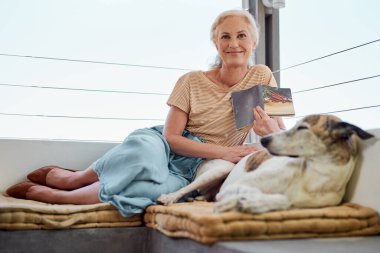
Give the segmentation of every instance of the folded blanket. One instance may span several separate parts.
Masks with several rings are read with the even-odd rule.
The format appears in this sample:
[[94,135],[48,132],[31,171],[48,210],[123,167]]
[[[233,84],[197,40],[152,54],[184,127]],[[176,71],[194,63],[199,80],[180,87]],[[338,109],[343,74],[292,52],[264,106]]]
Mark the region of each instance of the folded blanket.
[[147,226],[154,228],[169,236],[176,237],[187,237],[203,243],[210,244],[217,241],[232,240],[271,239],[325,237],[357,236],[379,234],[380,230],[378,215],[373,209],[350,203],[339,206],[313,209],[295,209],[291,210],[270,212],[261,214],[248,214],[236,212],[218,213],[213,213],[213,203],[209,202],[193,202],[191,203],[179,203],[168,206],[161,206],[157,205],[148,207],[144,216],[144,220]]
[[50,204],[29,200],[23,200],[0,195],[0,229],[8,230],[31,229],[56,229],[79,228],[110,227],[123,227],[140,226],[142,223],[142,215],[135,215],[129,218],[122,217],[118,211],[110,204],[104,203],[89,205],[58,205]]

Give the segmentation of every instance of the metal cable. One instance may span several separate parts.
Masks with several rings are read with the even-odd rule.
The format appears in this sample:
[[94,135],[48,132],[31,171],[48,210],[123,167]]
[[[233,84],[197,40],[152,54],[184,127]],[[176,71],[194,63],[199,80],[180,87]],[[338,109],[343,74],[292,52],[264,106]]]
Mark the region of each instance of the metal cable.
[[[58,115],[54,115],[32,114],[10,113],[6,113],[0,112],[0,115],[7,116],[15,116],[36,117],[41,117],[56,118],[60,118],[81,119],[102,120],[118,120],[139,121],[163,121],[166,119],[148,118],[132,118],[110,117],[104,117],[84,116],[80,116]],[[331,114],[343,112],[359,110],[380,107],[380,105],[371,105],[373,106],[369,106],[353,108],[341,110],[327,112],[317,113],[315,114]],[[308,115],[303,115],[301,116],[287,117],[283,117],[288,119],[301,118],[306,116]]]
[[361,81],[374,78],[380,77],[380,73],[379,75],[376,75],[362,78],[350,80],[351,81],[346,81],[338,83],[327,85],[317,87],[303,90],[301,90],[293,92],[294,93],[300,93],[314,90],[326,88],[330,87],[337,86],[344,84],[355,82]]
[[14,116],[33,117],[38,117],[57,118],[63,118],[78,119],[82,119],[101,120],[118,120],[137,121],[164,121],[164,119],[152,118],[132,118],[112,117],[104,117],[84,116],[80,116],[60,115],[50,115],[36,114],[32,114],[12,113],[6,113],[0,112],[0,115],[7,116]]
[[150,68],[163,69],[170,70],[174,70],[191,71],[192,69],[183,68],[171,67],[158,66],[148,65],[131,64],[125,63],[110,62],[98,61],[87,60],[75,59],[60,58],[54,57],[33,56],[28,55],[8,54],[4,53],[0,53],[0,56],[17,57],[28,58],[39,59],[50,60],[67,61],[74,62],[89,63],[100,64],[115,65],[124,66],[135,67]]
[[0,83],[0,86],[18,87],[27,88],[35,88],[48,89],[65,90],[76,91],[95,92],[115,93],[138,94],[145,95],[160,95],[167,96],[171,94],[164,93],[144,92],[130,91],[116,90],[112,90],[92,89],[77,88],[59,87],[50,86],[30,85],[23,85],[4,83]]
[[[18,57],[39,59],[54,60],[88,63],[116,65],[136,67],[153,68],[190,71],[193,69],[176,68],[174,67],[168,67],[145,65],[131,64],[110,62],[96,61],[72,59],[48,57],[21,55],[0,53],[0,56]],[[63,118],[82,119],[111,120],[137,120],[146,121],[150,120],[155,121],[164,121],[164,119],[130,118],[108,117],[75,116],[61,115],[24,114],[18,113],[0,113],[0,115],[7,116],[15,116],[38,117]],[[77,91],[96,92],[122,93],[152,95],[170,95],[164,93],[136,92],[132,91],[112,90],[88,89],[46,86],[28,85],[21,85],[0,83],[3,86],[17,87],[40,88],[50,89],[69,90]],[[380,39],[379,39],[365,43],[343,50],[327,55],[294,65],[281,69],[272,72],[275,73],[302,65],[325,58],[348,51],[380,41]],[[299,93],[331,87],[364,80],[379,77],[380,75],[376,75],[343,82],[297,91],[293,93]],[[328,114],[351,111],[379,107],[380,105],[372,105],[374,106],[361,107],[329,112],[321,113],[319,114]],[[295,118],[305,117],[303,116],[296,116]]]
[[[77,91],[94,92],[115,93],[133,94],[146,95],[155,95],[168,96],[171,94],[166,93],[144,92],[131,91],[115,90],[90,89],[80,88],[57,87],[52,86],[30,85],[23,85],[4,83],[0,83],[0,86],[16,87],[27,88],[34,88],[49,89],[64,90]],[[294,93],[300,93],[309,91],[337,86],[349,83],[361,81],[374,78],[380,77],[380,74],[372,76],[366,77],[365,77],[337,83],[328,85],[320,86],[313,88],[302,90],[292,92]]]
[[333,53],[320,57],[310,60],[297,64],[287,67],[274,71],[271,73],[276,73],[282,71],[297,67],[305,64],[319,60],[335,55],[352,50],[360,47],[365,46],[370,44],[375,43],[380,41],[380,39],[378,39],[365,43],[349,48],[339,51]]
[[[150,68],[154,68],[172,70],[177,70],[190,71],[194,69],[171,67],[158,66],[150,65],[142,65],[138,64],[120,63],[114,62],[96,61],[91,60],[73,59],[53,57],[36,56],[26,55],[12,54],[4,53],[0,53],[0,56],[15,57],[38,59],[52,60],[65,61],[76,62],[87,63],[102,64],[113,65],[126,66],[135,67]],[[338,54],[352,50],[361,47],[374,43],[379,42],[380,38],[372,41],[365,43],[349,48],[339,51],[320,57],[310,60],[297,64],[281,69],[271,72],[275,73],[296,67],[312,62],[332,56]]]
[[[369,106],[361,107],[347,109],[334,111],[329,112],[315,113],[312,114],[331,114],[344,112],[351,111],[366,109],[374,108],[379,107],[380,107],[380,105],[373,105]],[[303,115],[301,116],[287,117],[283,117],[289,119],[302,118],[308,115]]]

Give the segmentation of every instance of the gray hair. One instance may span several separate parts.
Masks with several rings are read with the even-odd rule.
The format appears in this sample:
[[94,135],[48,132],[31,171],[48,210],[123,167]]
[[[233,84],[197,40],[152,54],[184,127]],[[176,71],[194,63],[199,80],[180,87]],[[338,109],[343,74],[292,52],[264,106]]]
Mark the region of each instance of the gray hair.
[[[210,37],[211,41],[215,44],[216,38],[216,30],[217,28],[226,18],[231,17],[242,17],[247,23],[249,27],[249,30],[255,41],[257,46],[259,39],[259,30],[257,25],[254,19],[251,14],[247,11],[243,10],[229,10],[223,12],[217,16],[211,27],[210,33]],[[214,63],[211,64],[211,68],[214,69],[222,66],[222,60],[218,54],[215,59]]]

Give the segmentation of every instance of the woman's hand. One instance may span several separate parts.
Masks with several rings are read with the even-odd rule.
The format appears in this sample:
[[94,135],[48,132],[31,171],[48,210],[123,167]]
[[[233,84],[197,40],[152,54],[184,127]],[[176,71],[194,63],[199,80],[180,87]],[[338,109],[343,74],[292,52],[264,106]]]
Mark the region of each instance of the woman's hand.
[[221,159],[229,161],[235,163],[239,162],[242,158],[252,153],[253,152],[260,150],[261,149],[256,147],[250,146],[235,146],[231,147],[224,147],[224,149],[225,149],[221,158]]
[[[272,118],[268,116],[266,112],[259,106],[257,106],[253,111],[255,120],[252,128],[255,133],[260,136],[264,136],[269,134],[274,133],[281,131],[281,128],[284,128],[284,126],[279,127],[279,122],[276,118]],[[282,121],[281,122],[283,125]]]

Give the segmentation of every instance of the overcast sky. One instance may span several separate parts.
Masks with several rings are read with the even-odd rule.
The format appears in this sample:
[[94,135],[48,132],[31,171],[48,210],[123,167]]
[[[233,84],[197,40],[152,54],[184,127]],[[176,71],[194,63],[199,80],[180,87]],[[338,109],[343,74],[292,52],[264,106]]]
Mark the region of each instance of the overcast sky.
[[[0,137],[96,140],[110,140],[119,141],[136,128],[162,124],[168,109],[165,102],[177,79],[190,70],[206,70],[217,53],[209,39],[209,29],[213,20],[221,11],[241,7],[241,0],[153,0],[149,1],[107,0],[0,0],[0,54],[10,54],[115,63],[122,63],[123,65],[89,63],[18,57],[0,56]],[[379,2],[375,0],[358,1],[354,0],[315,0],[311,1],[287,0],[285,8],[280,10],[281,48],[281,69],[290,66],[375,40],[380,39]],[[368,45],[292,69],[281,71],[280,86],[291,88],[295,91],[338,83],[380,74],[379,68],[380,42]],[[297,116],[371,106],[379,104],[379,77],[315,91],[294,94]],[[380,127],[380,107],[341,113],[337,115],[364,128]],[[293,120],[285,118],[286,126],[291,127],[298,118]],[[82,91],[89,89],[124,92],[96,92]],[[14,85],[37,86],[46,88],[27,88]],[[60,88],[71,88],[84,90],[66,90]],[[150,94],[138,94],[125,92],[154,93]],[[61,89],[50,89],[45,87],[58,87]],[[20,114],[25,116],[7,115],[3,114]]]

